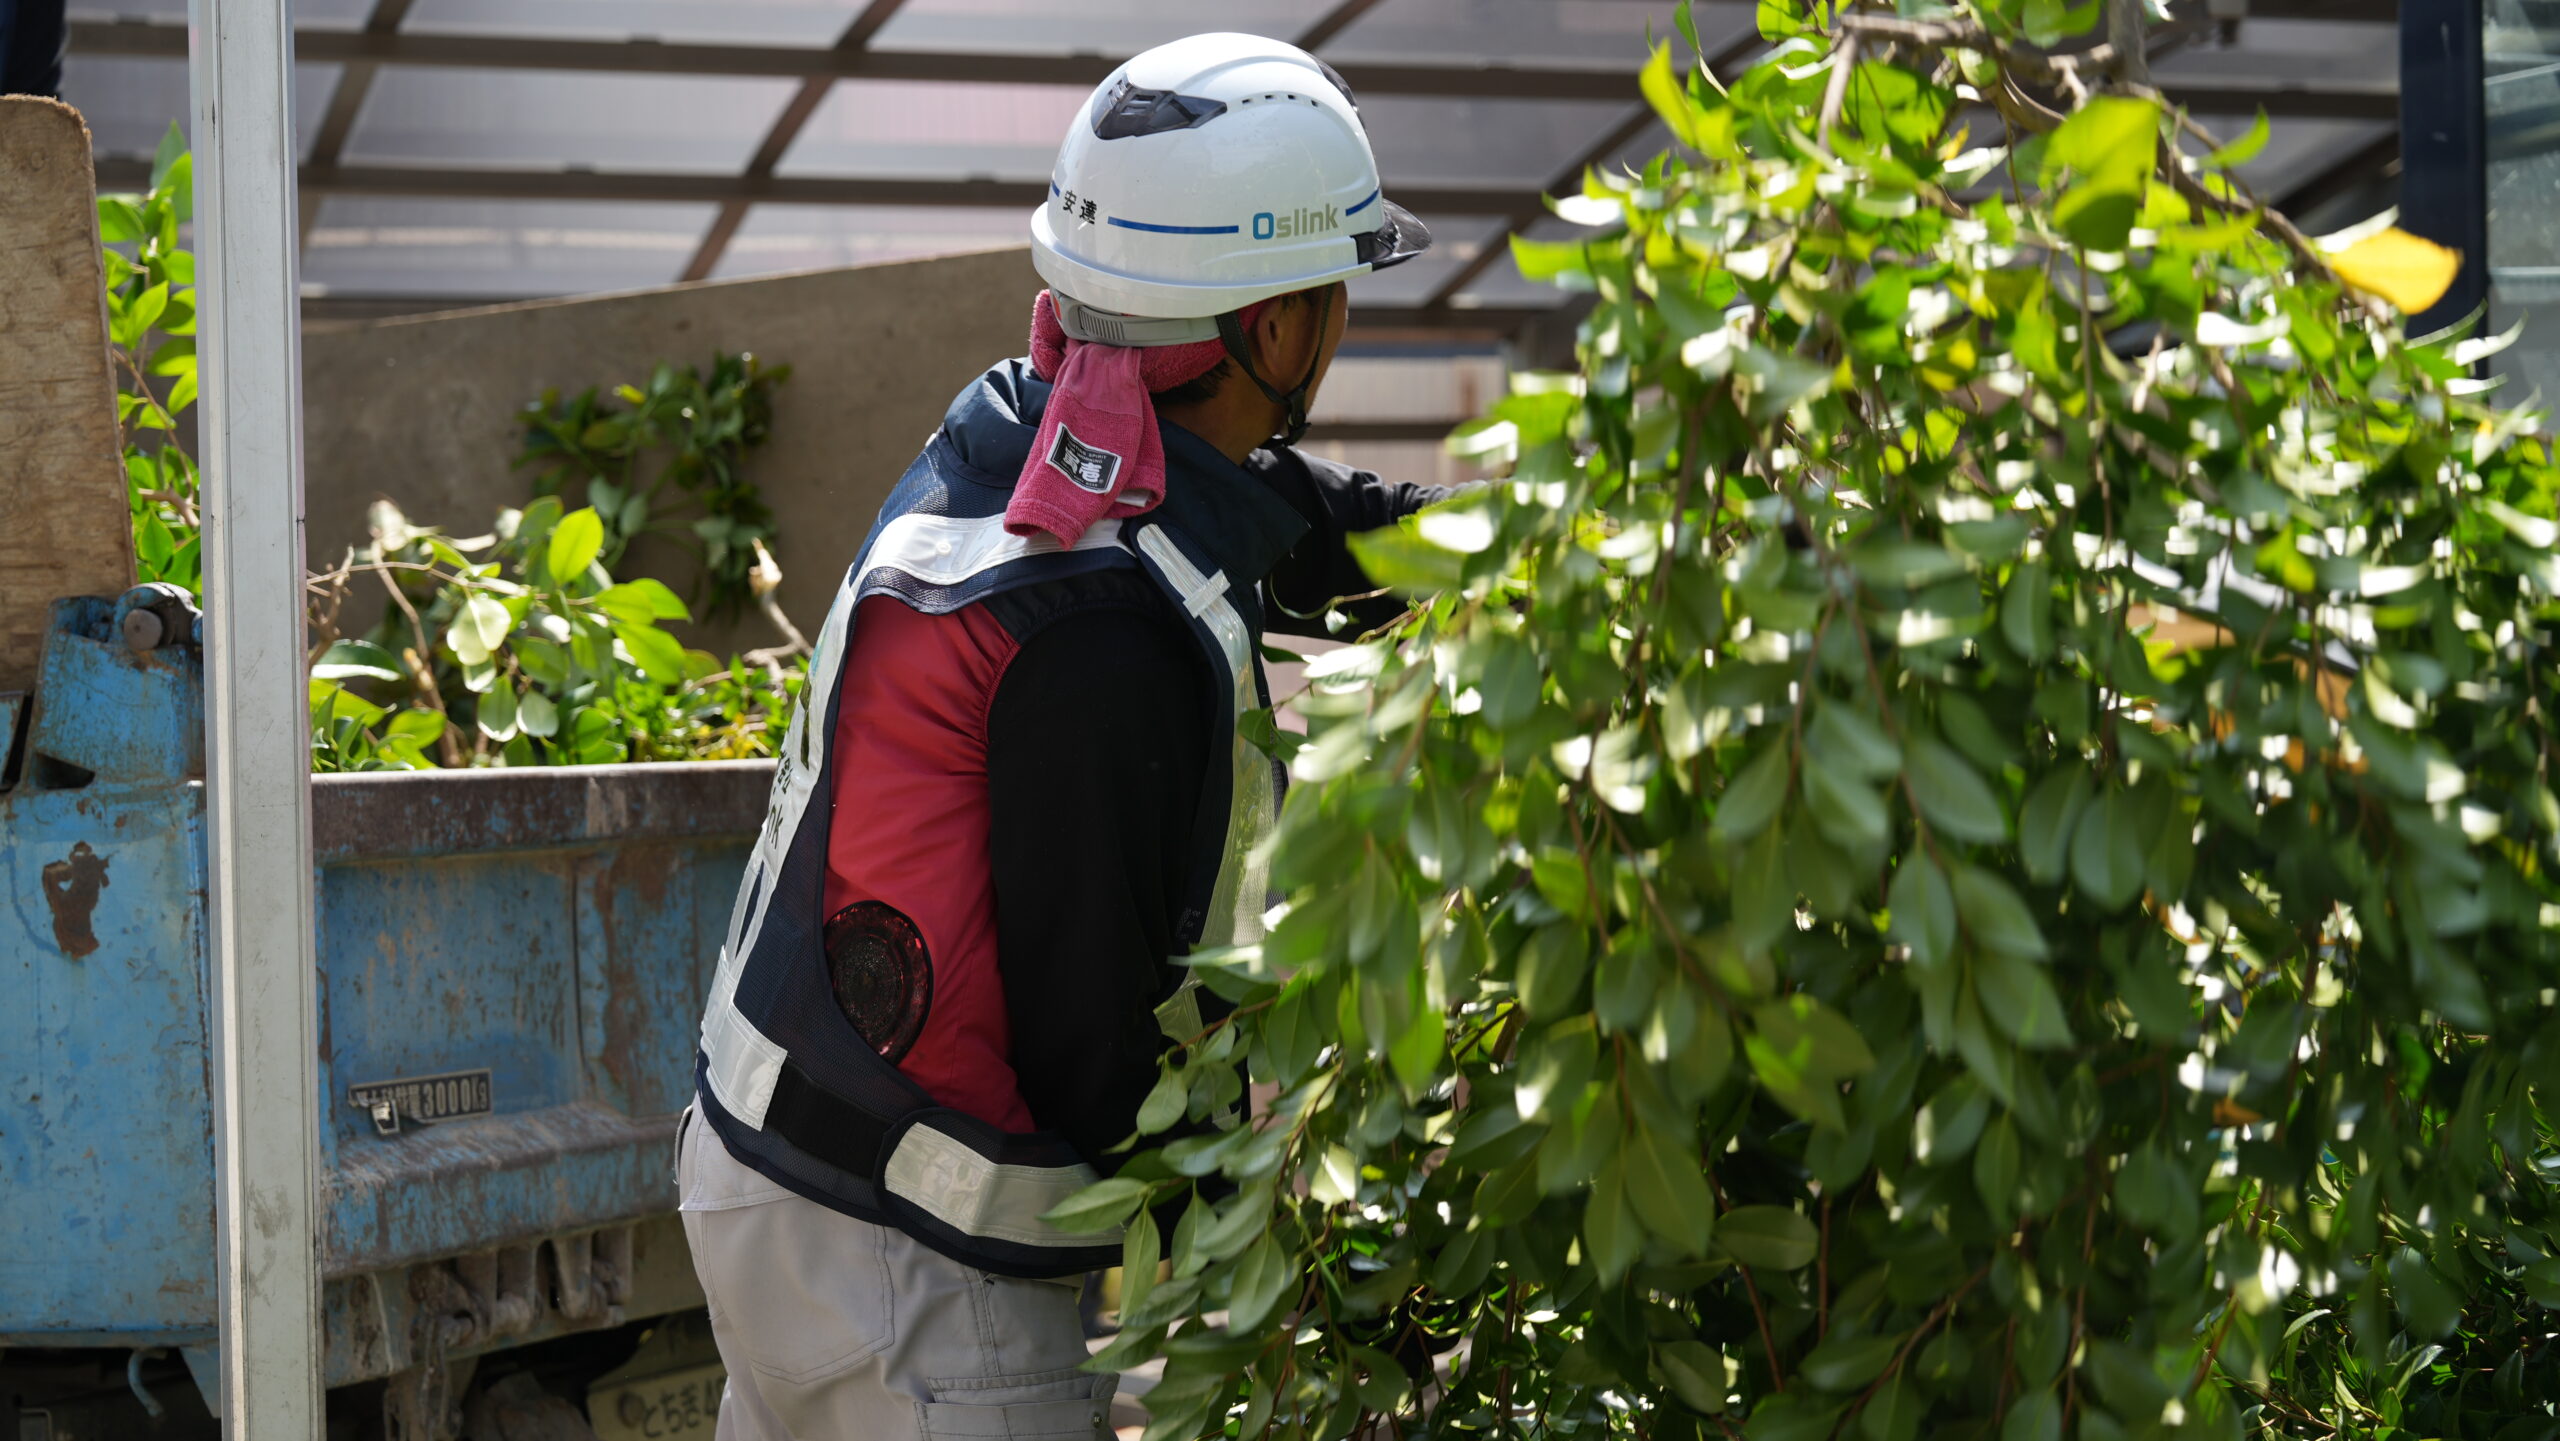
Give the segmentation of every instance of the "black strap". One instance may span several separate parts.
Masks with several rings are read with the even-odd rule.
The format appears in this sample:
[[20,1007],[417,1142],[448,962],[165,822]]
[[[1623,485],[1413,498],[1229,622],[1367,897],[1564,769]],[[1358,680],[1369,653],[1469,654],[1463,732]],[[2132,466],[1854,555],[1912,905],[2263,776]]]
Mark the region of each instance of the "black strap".
[[822,1089],[796,1062],[785,1060],[766,1110],[764,1129],[787,1138],[792,1145],[860,1179],[879,1184],[883,1147],[890,1128],[857,1106]]
[[1284,394],[1260,375],[1254,367],[1240,321],[1241,310],[1222,313],[1216,319],[1224,347],[1243,372],[1269,400],[1284,407],[1285,431],[1275,439],[1280,446],[1296,446],[1303,438],[1310,424],[1307,407],[1308,393],[1316,379],[1323,360],[1323,333],[1329,321],[1330,303],[1335,286],[1323,287],[1317,313],[1317,339],[1306,371],[1294,388]]

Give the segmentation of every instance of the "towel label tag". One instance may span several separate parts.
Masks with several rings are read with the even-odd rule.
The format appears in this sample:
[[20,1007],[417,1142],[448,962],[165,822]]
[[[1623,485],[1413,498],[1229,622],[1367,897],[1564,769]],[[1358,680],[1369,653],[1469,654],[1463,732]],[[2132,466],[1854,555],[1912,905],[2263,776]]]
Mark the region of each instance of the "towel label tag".
[[1098,495],[1109,494],[1123,461],[1119,454],[1083,443],[1061,424],[1046,461],[1080,488]]

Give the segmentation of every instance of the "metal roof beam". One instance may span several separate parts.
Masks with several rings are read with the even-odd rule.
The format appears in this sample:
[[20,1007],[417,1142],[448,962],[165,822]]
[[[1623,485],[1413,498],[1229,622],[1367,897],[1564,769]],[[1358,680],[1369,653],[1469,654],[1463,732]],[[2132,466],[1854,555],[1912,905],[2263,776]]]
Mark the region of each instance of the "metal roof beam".
[[[346,165],[304,166],[300,184],[325,193],[431,197],[724,204],[735,200],[811,205],[1036,208],[1047,192],[1040,181],[803,177]],[[1409,208],[1444,215],[1508,215],[1537,200],[1537,193],[1514,187],[1392,185],[1394,196]],[[149,161],[111,156],[97,163],[100,188],[129,192],[148,185]]]
[[[683,74],[802,79],[880,79],[956,83],[1045,84],[1090,87],[1107,76],[1117,62],[1097,55],[1046,56],[657,42],[649,40],[595,41],[484,35],[302,30],[296,36],[297,58],[302,62],[645,74]],[[1338,67],[1357,94],[1463,98],[1626,100],[1632,89],[1631,68],[1571,68],[1485,64],[1348,62]],[[2262,105],[2279,118],[2389,118],[2397,114],[2394,94],[2370,88],[2276,88],[2168,79],[2163,92],[2193,110],[2253,113]],[[128,20],[71,24],[74,54],[181,57],[187,53],[184,25]]]
[[[1501,232],[1433,291],[1424,308],[1437,311],[1449,309],[1456,297],[1509,252],[1509,241],[1547,212],[1546,196],[1578,191],[1586,171],[1632,141],[1655,118],[1651,105],[1639,105],[1554,176],[1546,188],[1504,213],[1506,222]],[[1766,46],[1756,31],[1730,43],[1706,61],[1709,70],[1719,81],[1728,77]]]
[[[344,66],[309,151],[309,162],[325,166],[337,162],[378,71],[375,65],[358,62]],[[396,32],[415,0],[375,0],[364,26],[366,32],[384,34]],[[299,198],[299,235],[307,238],[319,211],[319,195],[304,191]]]
[[[835,83],[830,77],[806,79],[783,108],[748,164],[746,175],[756,178],[770,177]],[[709,278],[744,219],[750,202],[743,197],[726,201],[678,279],[692,281]],[[867,49],[873,37],[893,18],[906,0],[871,0],[836,41],[835,51],[857,55]]]

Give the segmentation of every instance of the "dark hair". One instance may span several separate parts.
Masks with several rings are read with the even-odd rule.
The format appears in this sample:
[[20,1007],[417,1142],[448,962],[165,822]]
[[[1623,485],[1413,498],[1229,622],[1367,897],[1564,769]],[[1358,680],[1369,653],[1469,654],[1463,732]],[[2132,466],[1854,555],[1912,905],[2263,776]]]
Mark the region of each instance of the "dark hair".
[[1233,374],[1232,360],[1223,358],[1208,370],[1195,378],[1164,390],[1153,392],[1152,399],[1157,406],[1187,407],[1204,403],[1218,394],[1225,381]]
[[[1215,397],[1235,371],[1232,358],[1222,358],[1216,365],[1193,379],[1161,391],[1151,392],[1155,405],[1181,407],[1201,404]],[[1314,291],[1288,292],[1277,298],[1284,304],[1305,305]]]

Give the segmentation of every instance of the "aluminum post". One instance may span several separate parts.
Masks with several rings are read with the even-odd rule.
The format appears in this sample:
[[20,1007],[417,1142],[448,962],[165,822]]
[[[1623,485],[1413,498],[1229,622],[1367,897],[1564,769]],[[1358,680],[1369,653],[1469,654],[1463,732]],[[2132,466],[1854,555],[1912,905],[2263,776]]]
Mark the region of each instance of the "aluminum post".
[[190,0],[206,615],[207,791],[223,1425],[232,1441],[317,1441],[321,1434],[316,1013],[305,616],[294,108],[290,0]]

